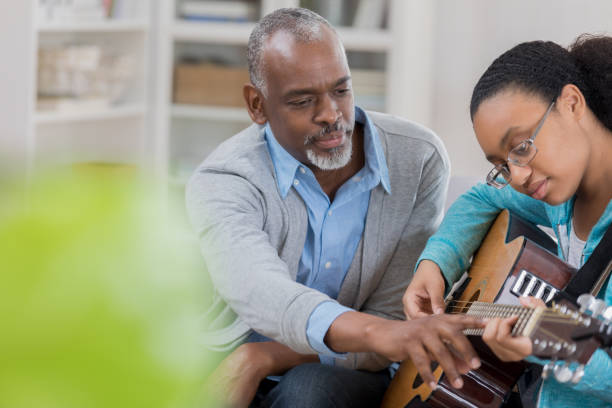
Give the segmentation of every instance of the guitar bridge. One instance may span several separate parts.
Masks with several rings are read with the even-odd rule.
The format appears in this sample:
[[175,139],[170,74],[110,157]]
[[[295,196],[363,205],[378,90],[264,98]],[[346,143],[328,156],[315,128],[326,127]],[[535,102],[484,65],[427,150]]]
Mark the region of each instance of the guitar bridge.
[[517,296],[532,296],[541,299],[545,302],[551,300],[558,291],[554,286],[523,269],[520,273],[511,289],[511,293]]

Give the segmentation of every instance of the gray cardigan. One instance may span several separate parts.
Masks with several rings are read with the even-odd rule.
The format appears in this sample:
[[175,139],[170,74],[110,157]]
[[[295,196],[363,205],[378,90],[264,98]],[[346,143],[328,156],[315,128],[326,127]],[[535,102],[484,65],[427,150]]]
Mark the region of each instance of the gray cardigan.
[[[215,290],[205,321],[205,344],[212,349],[229,350],[243,340],[251,329],[282,343],[301,353],[316,353],[309,344],[306,334],[307,322],[314,308],[322,302],[330,300],[328,296],[295,281],[308,227],[308,218],[305,205],[298,193],[292,188],[285,199],[280,196],[275,178],[275,170],[268,151],[262,126],[252,125],[223,143],[198,167],[187,185],[186,200],[190,220],[199,238],[201,250]],[[389,169],[391,194],[386,193],[380,184],[371,193],[364,232],[336,301],[355,310],[391,319],[403,319],[402,296],[411,279],[415,263],[429,236],[435,231],[441,220],[449,176],[449,160],[443,144],[433,132],[415,123],[385,114],[367,112],[379,134]],[[358,369],[379,370],[387,366],[390,361],[373,353],[348,353],[345,359],[336,359],[335,364]]]

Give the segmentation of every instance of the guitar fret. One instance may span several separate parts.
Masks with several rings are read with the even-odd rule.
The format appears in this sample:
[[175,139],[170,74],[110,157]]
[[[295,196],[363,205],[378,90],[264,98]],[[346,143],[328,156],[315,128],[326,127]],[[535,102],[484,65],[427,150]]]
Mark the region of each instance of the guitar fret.
[[518,315],[519,316],[517,321],[513,328],[512,333],[513,337],[514,336],[519,332],[522,325],[525,320],[525,311],[523,310],[521,310]]
[[521,334],[526,326],[530,320],[533,313],[533,310],[527,309],[523,309],[520,314],[517,323],[513,329],[512,334],[514,336],[522,335]]

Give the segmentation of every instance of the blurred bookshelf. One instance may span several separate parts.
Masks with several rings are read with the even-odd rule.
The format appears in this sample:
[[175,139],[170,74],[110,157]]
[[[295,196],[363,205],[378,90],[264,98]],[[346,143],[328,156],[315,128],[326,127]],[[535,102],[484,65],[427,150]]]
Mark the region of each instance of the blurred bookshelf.
[[[41,165],[90,162],[142,167],[153,162],[150,158],[154,143],[150,138],[150,114],[151,48],[152,10],[157,4],[155,0],[31,0],[22,2],[14,2],[14,20],[5,28],[17,38],[19,30],[27,40],[23,43],[25,52],[12,54],[10,60],[15,70],[14,87],[24,96],[19,129],[15,129],[23,140],[23,156],[26,172],[30,173]],[[9,94],[0,104],[5,107],[11,103]]]

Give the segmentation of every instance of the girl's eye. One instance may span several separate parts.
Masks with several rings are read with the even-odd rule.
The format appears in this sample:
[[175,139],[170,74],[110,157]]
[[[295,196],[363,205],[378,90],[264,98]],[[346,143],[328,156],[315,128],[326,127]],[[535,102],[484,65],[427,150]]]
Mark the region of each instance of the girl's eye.
[[511,150],[511,153],[515,155],[521,156],[528,155],[530,150],[530,144],[525,141],[524,141],[518,145]]

